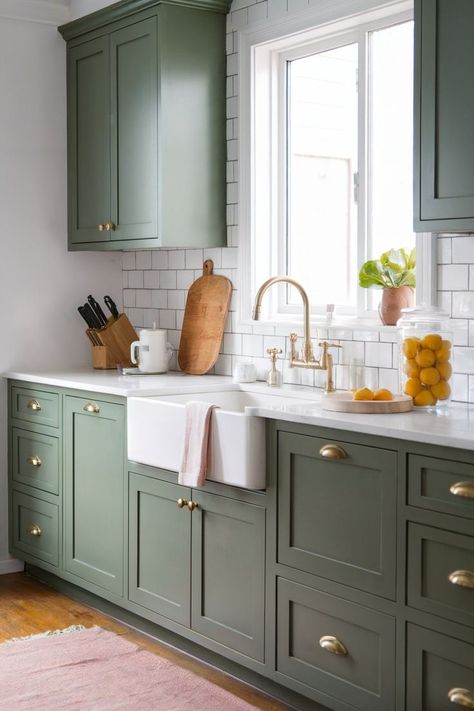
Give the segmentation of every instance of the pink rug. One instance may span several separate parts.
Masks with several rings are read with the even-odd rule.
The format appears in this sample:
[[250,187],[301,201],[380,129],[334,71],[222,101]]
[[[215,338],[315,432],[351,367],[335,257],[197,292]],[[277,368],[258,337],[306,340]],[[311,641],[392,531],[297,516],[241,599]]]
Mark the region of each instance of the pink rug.
[[0,645],[0,709],[7,711],[27,710],[42,711],[64,710],[71,711],[102,711],[131,709],[149,711],[255,711],[255,707],[202,678],[111,633],[98,627],[53,636],[8,642]]

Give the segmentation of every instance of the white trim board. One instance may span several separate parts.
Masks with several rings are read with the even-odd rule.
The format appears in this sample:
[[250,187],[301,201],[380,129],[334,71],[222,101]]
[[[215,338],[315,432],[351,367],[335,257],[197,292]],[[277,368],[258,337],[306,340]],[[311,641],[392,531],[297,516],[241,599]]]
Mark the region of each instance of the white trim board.
[[9,574],[18,572],[22,572],[24,569],[24,564],[22,561],[15,559],[11,558],[4,561],[0,561],[0,575]]
[[69,0],[0,0],[0,20],[13,20],[31,22],[56,26],[68,21],[70,18]]

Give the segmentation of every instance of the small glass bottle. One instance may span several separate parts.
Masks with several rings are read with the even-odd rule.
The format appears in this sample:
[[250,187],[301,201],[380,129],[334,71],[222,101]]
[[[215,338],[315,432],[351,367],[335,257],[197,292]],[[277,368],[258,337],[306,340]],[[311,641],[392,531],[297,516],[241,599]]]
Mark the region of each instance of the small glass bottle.
[[271,369],[268,371],[266,380],[268,385],[272,387],[281,387],[282,383],[282,373],[278,370],[276,366],[277,360],[278,355],[282,353],[282,349],[274,347],[267,349],[267,353],[270,357],[271,363]]
[[399,371],[401,392],[412,397],[415,407],[429,410],[445,408],[451,400],[451,386],[453,367],[452,354],[453,330],[448,313],[437,307],[422,305],[417,307],[402,309],[402,315],[397,324],[399,331],[400,354]]

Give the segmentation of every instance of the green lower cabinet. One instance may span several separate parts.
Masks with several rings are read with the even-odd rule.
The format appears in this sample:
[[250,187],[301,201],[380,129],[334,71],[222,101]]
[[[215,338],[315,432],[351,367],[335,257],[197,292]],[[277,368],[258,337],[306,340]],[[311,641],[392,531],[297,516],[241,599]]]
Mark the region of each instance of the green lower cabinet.
[[407,686],[406,711],[452,711],[457,708],[474,708],[474,662],[473,645],[443,635],[436,632],[409,624],[407,628]]
[[191,625],[193,630],[247,656],[260,661],[264,659],[265,526],[265,508],[253,504],[196,490],[192,490],[192,499],[198,505],[192,514],[192,612]]
[[190,500],[191,490],[181,486],[130,472],[129,480],[129,599],[142,606],[169,619],[189,627],[190,623],[190,597],[191,591],[190,568],[191,533],[191,516],[188,507],[179,508],[177,502],[180,498]]
[[14,482],[30,486],[36,489],[54,494],[59,494],[60,458],[59,447],[60,441],[58,437],[42,434],[13,427],[11,431],[11,452],[12,478]]
[[64,404],[65,416],[64,512],[64,566],[65,570],[92,584],[119,596],[123,596],[124,518],[124,468],[125,410],[124,405],[66,395]]
[[303,571],[389,598],[395,598],[397,477],[397,453],[383,449],[288,432],[278,432],[278,562]]
[[37,560],[40,566],[42,561],[56,567],[59,565],[59,525],[58,506],[53,504],[13,490],[12,495],[12,546],[13,552],[19,555],[26,554]]
[[325,694],[356,709],[389,711],[395,708],[395,618],[291,581],[279,578],[277,584],[277,671],[299,682],[298,690],[316,700],[320,699],[318,692]]

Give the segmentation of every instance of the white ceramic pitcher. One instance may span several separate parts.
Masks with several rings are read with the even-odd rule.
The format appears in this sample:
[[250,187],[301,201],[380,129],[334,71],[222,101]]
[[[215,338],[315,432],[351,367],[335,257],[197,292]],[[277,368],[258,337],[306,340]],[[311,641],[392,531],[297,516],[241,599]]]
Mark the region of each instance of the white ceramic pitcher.
[[171,346],[167,341],[167,330],[154,329],[141,329],[139,336],[139,340],[131,343],[130,350],[130,358],[133,364],[137,364],[140,372],[147,373],[165,373],[168,371],[169,361],[172,354],[172,350]]

